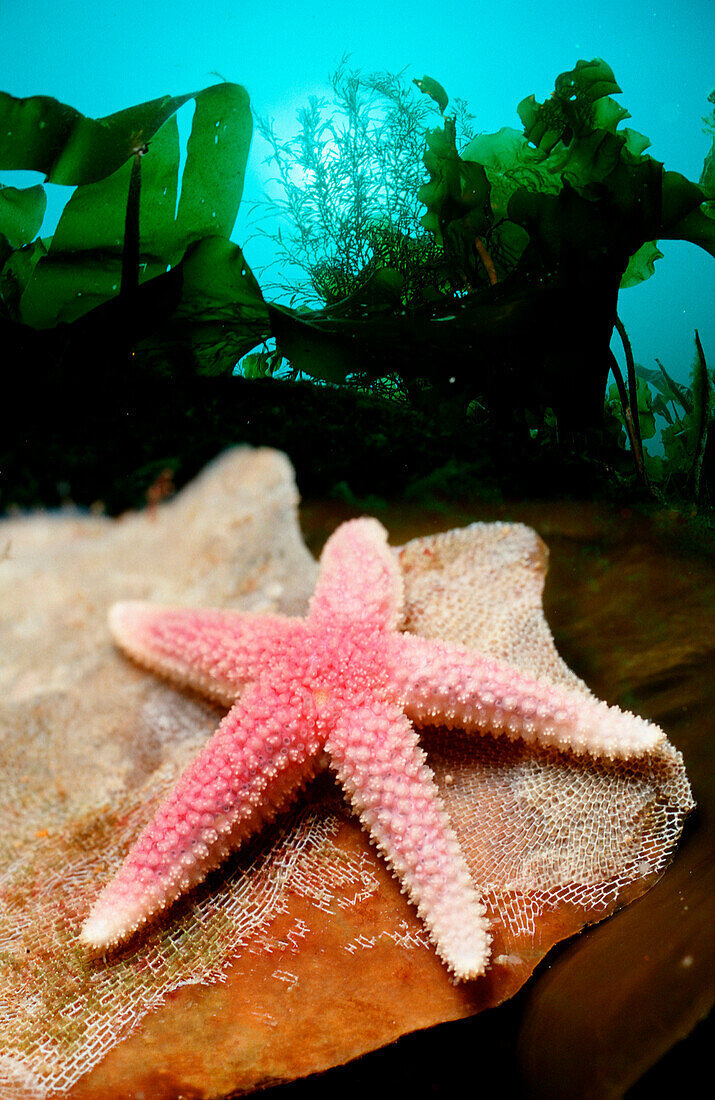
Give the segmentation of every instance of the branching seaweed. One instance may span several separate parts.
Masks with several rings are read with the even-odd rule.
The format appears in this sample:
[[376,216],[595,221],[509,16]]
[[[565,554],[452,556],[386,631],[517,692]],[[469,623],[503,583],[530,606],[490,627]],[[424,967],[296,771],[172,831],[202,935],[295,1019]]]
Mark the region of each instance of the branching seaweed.
[[[413,305],[446,283],[442,251],[421,223],[423,207],[418,194],[425,177],[422,161],[426,131],[440,109],[418,94],[403,74],[374,73],[366,76],[348,67],[346,58],[330,78],[333,101],[312,97],[298,114],[299,130],[291,139],[281,140],[271,119],[257,119],[258,130],[271,149],[267,162],[275,166],[277,194],[257,206],[261,214],[270,218],[270,228],[260,227],[259,232],[273,240],[284,277],[270,289],[322,307],[331,306],[363,290],[379,269],[395,272],[401,303]],[[471,137],[471,118],[464,103],[458,103],[461,138]]]

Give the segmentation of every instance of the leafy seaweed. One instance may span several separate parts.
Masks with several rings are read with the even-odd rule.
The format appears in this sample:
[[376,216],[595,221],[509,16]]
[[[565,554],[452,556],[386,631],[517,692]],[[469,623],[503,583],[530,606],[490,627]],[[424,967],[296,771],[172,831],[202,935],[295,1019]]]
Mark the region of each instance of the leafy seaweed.
[[[606,265],[619,269],[621,286],[628,266],[627,286],[648,276],[657,257],[655,239],[672,236],[695,240],[715,255],[715,238],[708,218],[700,210],[704,191],[676,172],[666,172],[661,164],[643,153],[650,141],[631,129],[617,130],[620,123],[629,114],[610,97],[620,91],[610,68],[600,58],[590,62],[578,62],[574,70],[558,76],[552,97],[540,105],[532,95],[520,103],[518,111],[524,125],[524,134],[504,128],[493,135],[480,135],[464,149],[459,161],[481,164],[495,193],[487,219],[496,236],[495,249],[501,259],[500,239],[509,221],[528,231],[531,248],[525,262],[538,265],[547,276],[566,266],[568,250],[577,250],[580,266],[591,265],[601,249],[607,251]],[[522,255],[505,253],[502,274],[518,271]]]
[[46,205],[46,195],[43,187],[39,185],[23,189],[0,186],[0,232],[5,239],[5,242],[15,248],[22,247],[28,244],[38,235],[44,216]]
[[[125,210],[132,166],[136,153],[146,149],[141,172],[141,201],[139,215],[141,227],[141,281],[151,279],[179,261],[191,243],[213,234],[227,239],[233,227],[240,200],[251,133],[251,120],[247,94],[237,85],[221,84],[198,93],[153,101],[102,120],[88,119],[44,96],[22,101],[1,97],[11,134],[0,141],[0,168],[17,167],[43,169],[51,182],[80,183],[67,203],[54,233],[30,269],[25,264],[26,285],[19,285],[20,320],[40,329],[62,321],[71,321],[118,293],[125,232]],[[179,143],[175,111],[192,97],[196,104],[177,210]]]
[[[709,497],[711,486],[702,476],[707,453],[713,465],[712,444],[715,404],[713,396],[715,372],[708,370],[700,338],[696,330],[695,336],[696,352],[691,370],[690,385],[677,383],[657,359],[657,370],[636,365],[637,383],[637,406],[641,432],[644,439],[655,439],[657,431],[656,416],[666,421],[658,437],[661,453],[644,454],[648,477],[658,494],[667,498],[677,497],[698,502]],[[613,386],[609,393],[609,406],[622,425],[627,428],[624,412]],[[620,438],[620,445],[625,447],[625,438]]]
[[160,127],[186,102],[200,93],[189,93],[176,97],[167,96],[126,109],[100,119],[88,118],[68,105],[46,96],[37,96],[21,99],[0,92],[0,167],[6,169],[23,169],[43,172],[47,182],[68,185],[81,185],[96,182],[110,175],[131,157],[138,149],[148,144]]
[[[602,427],[607,380],[614,363],[610,347],[619,289],[648,279],[660,254],[655,241],[672,236],[693,241],[715,255],[715,224],[705,190],[647,155],[648,138],[620,125],[629,115],[612,97],[621,91],[610,68],[603,60],[583,61],[557,78],[553,95],[543,104],[528,96],[518,107],[524,132],[506,128],[470,139],[460,152],[455,117],[443,116],[441,127],[427,132],[424,164],[430,178],[415,193],[427,209],[420,221],[438,249],[431,262],[432,294],[402,301],[408,308],[391,316],[362,300],[358,316],[345,308],[361,279],[373,278],[381,263],[391,266],[373,247],[357,208],[332,207],[330,189],[319,190],[325,219],[333,215],[357,243],[339,264],[341,277],[318,311],[272,311],[272,324],[280,349],[303,373],[333,382],[398,375],[406,380],[429,379],[443,395],[454,380],[466,404],[478,399],[513,429],[519,407],[528,415],[554,409],[562,441],[592,438]],[[448,94],[429,77],[415,83],[445,112]],[[312,201],[310,180],[284,212],[303,211],[302,200]],[[423,237],[413,223],[414,258]],[[319,269],[315,252],[308,269]]]
[[435,101],[441,114],[444,115],[449,102],[449,98],[444,88],[435,79],[426,75],[419,79],[414,77],[413,82],[421,92],[428,95],[431,99]]
[[[0,167],[40,168],[50,180],[80,183],[69,199],[51,239],[31,239],[39,230],[44,199],[42,186],[23,193],[0,190],[0,232],[17,248],[6,250],[0,277],[0,294],[7,316],[34,329],[53,329],[88,316],[90,321],[59,341],[77,350],[85,334],[105,322],[119,329],[120,345],[167,373],[174,361],[190,359],[198,373],[230,372],[239,357],[263,337],[267,327],[267,314],[260,291],[239,247],[229,241],[241,198],[252,128],[247,92],[238,85],[224,83],[194,93],[152,101],[100,120],[86,119],[71,108],[43,96],[21,101],[5,95],[0,100],[8,130],[0,144]],[[192,97],[196,103],[179,191],[179,138],[175,111]],[[129,301],[127,290],[162,280],[172,271],[168,295],[158,287]],[[159,307],[152,324],[146,308]]]

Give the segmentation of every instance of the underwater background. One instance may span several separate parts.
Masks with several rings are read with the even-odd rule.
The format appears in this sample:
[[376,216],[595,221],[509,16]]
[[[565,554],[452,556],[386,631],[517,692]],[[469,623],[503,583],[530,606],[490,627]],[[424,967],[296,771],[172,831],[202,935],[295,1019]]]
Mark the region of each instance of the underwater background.
[[[10,1],[0,6],[0,52],[6,137],[0,151],[5,221],[1,289],[5,369],[30,387],[21,394],[3,450],[0,507],[70,501],[118,510],[180,485],[221,448],[233,442],[273,443],[290,453],[305,493],[368,497],[619,495],[705,503],[712,473],[713,224],[711,204],[696,208],[711,184],[713,10],[709,3],[605,3],[588,12],[547,4],[475,5],[450,16],[423,2],[353,6],[222,3],[51,5]],[[126,132],[107,161],[58,160],[57,134],[44,151],[25,147],[18,100],[47,95],[93,120],[174,95],[164,114],[141,122],[153,139],[121,150]],[[207,235],[214,240],[178,279],[153,282],[162,271],[177,270],[190,242]],[[153,283],[130,318],[124,317],[131,270],[135,283]],[[212,163],[208,115],[232,134]],[[346,422],[380,460],[346,449]],[[616,370],[606,360],[618,277],[625,264],[611,344]],[[545,306],[538,293],[556,279],[565,295]],[[555,101],[568,108],[554,131],[544,122]],[[182,179],[193,124],[197,130],[188,183]],[[574,75],[575,130],[563,87]],[[85,186],[52,236],[76,181]],[[201,100],[205,122],[198,126],[194,93],[214,86]],[[137,419],[132,442],[121,438],[127,415]],[[503,328],[498,309],[522,311]],[[34,408],[34,426],[23,423],[25,398]],[[537,189],[539,210],[518,197]],[[242,267],[233,287],[230,264]]]
[[[705,948],[712,917],[712,681],[715,323],[715,9],[710,0],[608,0],[588,7],[555,2],[437,5],[424,0],[296,3],[0,0],[0,510],[14,534],[0,539],[0,563],[22,558],[19,512],[62,508],[82,524],[123,528],[96,514],[149,520],[208,463],[234,444],[275,447],[290,456],[301,498],[301,531],[314,557],[338,521],[366,511],[381,516],[393,543],[482,519],[535,527],[552,554],[545,607],[559,650],[594,691],[661,722],[684,757],[698,807],[671,870],[639,904],[555,953],[529,989],[492,1013],[410,1035],[289,1094],[314,1098],[351,1085],[362,1095],[380,1078],[408,1086],[414,1094],[454,1095],[472,1069],[473,1048],[488,1054],[479,1081],[516,1096],[525,1063],[549,1096],[549,1074],[569,1063],[560,1095],[577,1095],[593,1075],[585,1049],[635,1097],[688,1087],[707,1045],[702,1019],[713,999]],[[559,1044],[547,1008],[556,1002],[576,1028]],[[100,644],[107,646],[103,594],[89,600]],[[514,1038],[521,1027],[526,1055],[516,1064]],[[154,1058],[164,1057],[160,1020]]]

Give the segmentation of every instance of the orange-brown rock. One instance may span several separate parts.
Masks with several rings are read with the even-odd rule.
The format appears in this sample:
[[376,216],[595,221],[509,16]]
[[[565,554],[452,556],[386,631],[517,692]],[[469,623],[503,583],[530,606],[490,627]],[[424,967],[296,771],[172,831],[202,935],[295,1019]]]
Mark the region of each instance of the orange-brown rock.
[[[219,1097],[328,1069],[422,1027],[467,1016],[513,996],[552,944],[642,893],[663,867],[645,860],[641,875],[620,875],[604,905],[552,881],[550,903],[527,897],[524,859],[518,884],[496,877],[488,892],[497,933],[492,970],[481,981],[454,987],[428,943],[419,922],[327,779],[320,779],[302,805],[211,878],[142,942],[97,966],[76,945],[91,893],[118,862],[148,813],[216,723],[217,709],[158,685],[115,652],[105,626],[106,607],[117,598],[147,598],[302,613],[316,570],[299,537],[291,473],[281,455],[245,451],[228,455],[173,501],[116,521],[76,516],[11,518],[0,527],[0,686],[0,1096],[41,1096],[46,1089],[79,1097]],[[496,507],[487,515],[450,518],[381,514],[394,542],[474,518],[523,519],[540,528],[553,553],[547,608],[561,650],[598,694],[658,720],[684,754],[703,813],[712,805],[702,744],[709,713],[698,668],[712,653],[713,629],[701,628],[713,574],[695,554],[670,550],[658,533],[590,511],[586,523],[574,509],[505,515]],[[515,1050],[519,1029],[522,1073],[554,1095],[605,1095],[601,1083],[626,1088],[703,1015],[710,993],[705,975],[706,841],[695,820],[671,869],[643,899],[578,939],[520,998],[498,1043]],[[553,772],[553,762],[462,743],[448,747],[436,732],[429,751],[473,868],[496,848],[482,817],[469,808],[499,803],[482,777],[500,772],[502,792],[543,804],[546,767],[552,791],[593,790],[593,776]],[[540,594],[545,561],[537,554],[520,563],[512,613],[537,619],[524,587]],[[620,793],[647,786],[682,815],[687,803],[661,776],[626,775],[616,785]],[[302,518],[312,551],[344,516],[308,508]],[[490,1014],[469,1021],[470,1049],[503,1018]],[[617,813],[610,820],[617,872],[628,846]],[[409,1076],[401,1044],[381,1066]],[[652,829],[655,802],[634,802],[637,820]],[[543,846],[530,857],[547,887]],[[652,1024],[647,1036],[633,1022],[646,1011]],[[429,620],[430,606],[414,599],[413,613]],[[437,1031],[422,1044],[450,1043]],[[502,612],[510,584],[497,587]]]

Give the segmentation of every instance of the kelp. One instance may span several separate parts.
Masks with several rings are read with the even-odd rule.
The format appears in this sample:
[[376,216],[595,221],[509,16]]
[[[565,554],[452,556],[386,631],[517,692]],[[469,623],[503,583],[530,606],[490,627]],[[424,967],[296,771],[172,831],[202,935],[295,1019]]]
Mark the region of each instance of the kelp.
[[33,187],[22,189],[0,186],[0,223],[6,244],[14,248],[19,248],[29,244],[39,233],[45,213],[47,200],[45,190],[40,184]]
[[166,121],[186,102],[198,94],[190,93],[177,97],[165,96],[98,119],[88,118],[75,109],[50,97],[40,95],[22,99],[0,92],[0,168],[17,170],[22,169],[44,173],[47,182],[66,185],[83,185],[96,182],[109,176],[130,158],[138,149],[147,144]]
[[623,382],[620,368],[614,354],[612,357],[611,368],[618,391],[625,426],[639,476],[645,483],[646,479],[643,452],[643,436],[650,438],[654,431],[647,431],[642,423],[641,410],[638,397],[638,383],[631,343],[621,319],[617,316],[615,320],[615,327],[620,337],[626,359],[628,387],[627,392]]
[[[0,233],[17,248],[7,255],[0,276],[0,289],[7,316],[18,323],[40,330],[73,323],[118,296],[132,272],[135,283],[143,285],[174,271],[173,283],[186,287],[169,312],[159,310],[151,333],[142,322],[143,307],[139,299],[122,322],[131,342],[150,334],[156,346],[159,331],[168,345],[187,342],[197,371],[209,373],[233,368],[228,359],[252,347],[265,329],[266,314],[261,294],[239,248],[228,240],[239,208],[252,131],[248,94],[239,85],[224,83],[193,93],[151,101],[102,119],[87,119],[66,105],[44,96],[23,100],[0,96],[0,167],[44,170],[48,181],[78,185],[66,204],[52,238],[32,239],[38,230],[38,188],[29,188],[23,201],[0,203]],[[180,148],[176,111],[192,98],[196,103],[179,191]],[[224,324],[218,351],[206,353],[206,336]],[[121,310],[111,308],[89,321],[90,328]],[[63,336],[63,343],[81,338],[83,327]],[[147,297],[156,305],[157,288],[151,288]],[[18,207],[25,211],[23,225],[18,225]],[[228,342],[231,356],[222,348]]]
[[[216,406],[201,389],[203,375],[230,374],[237,360],[263,338],[268,326],[265,302],[240,248],[229,240],[240,200],[253,125],[245,89],[225,83],[189,96],[154,101],[115,115],[123,125],[97,127],[108,120],[82,120],[72,109],[43,97],[26,102],[5,97],[1,105],[13,116],[14,143],[3,143],[1,165],[46,171],[49,177],[77,183],[52,237],[39,237],[44,188],[0,192],[0,269],[0,344],[3,354],[3,431],[0,446],[0,508],[14,502],[58,504],[67,495],[84,504],[100,498],[112,509],[138,505],[161,472],[178,468],[184,449],[194,447],[200,462],[212,457]],[[50,121],[69,117],[72,126],[46,125],[23,152],[22,110],[28,103],[39,127],[41,108]],[[195,108],[179,184],[180,147],[175,110],[193,97]]]

